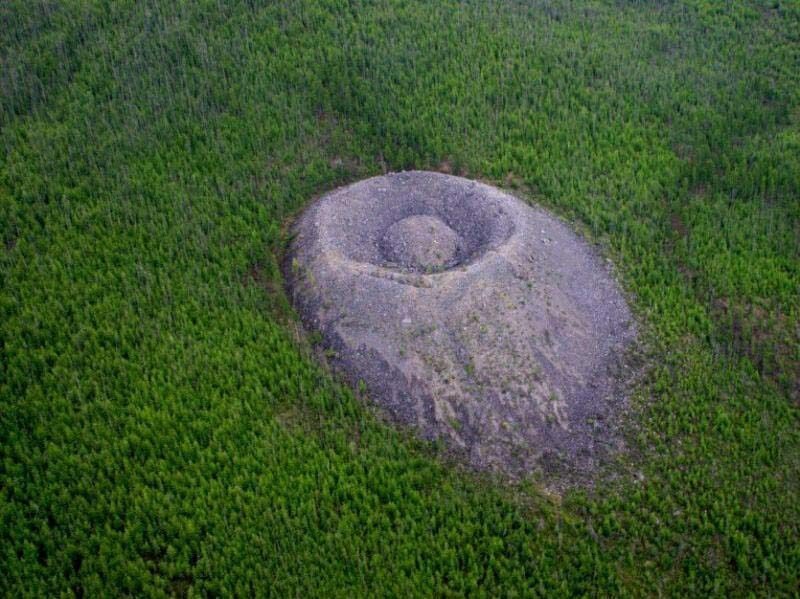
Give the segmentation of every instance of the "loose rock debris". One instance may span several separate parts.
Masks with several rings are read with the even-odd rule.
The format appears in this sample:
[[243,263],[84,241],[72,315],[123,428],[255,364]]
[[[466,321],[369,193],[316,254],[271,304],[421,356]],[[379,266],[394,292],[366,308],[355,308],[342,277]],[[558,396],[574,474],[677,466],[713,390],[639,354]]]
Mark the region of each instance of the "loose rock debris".
[[336,366],[354,383],[365,381],[370,397],[398,422],[412,426],[426,439],[443,439],[472,466],[519,477],[536,472],[589,477],[606,456],[618,447],[617,420],[624,407],[622,356],[637,334],[627,303],[603,258],[561,220],[496,188],[467,179],[430,172],[414,171],[374,177],[331,192],[310,205],[296,224],[286,273],[291,295],[307,328],[320,332]]

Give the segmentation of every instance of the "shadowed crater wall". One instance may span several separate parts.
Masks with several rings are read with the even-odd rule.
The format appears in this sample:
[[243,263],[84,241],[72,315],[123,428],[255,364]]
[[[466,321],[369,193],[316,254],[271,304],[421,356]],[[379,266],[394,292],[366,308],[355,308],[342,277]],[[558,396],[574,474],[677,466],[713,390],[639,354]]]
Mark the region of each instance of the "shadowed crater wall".
[[635,336],[635,327],[623,296],[603,259],[560,220],[493,187],[467,179],[428,172],[412,171],[371,178],[329,193],[313,203],[297,221],[286,272],[290,294],[307,328],[321,332],[326,346],[335,351],[334,365],[353,382],[364,380],[372,398],[395,420],[414,427],[425,438],[442,438],[472,465],[519,476],[538,471],[589,477],[605,456],[619,445],[615,424],[623,406],[621,357]]

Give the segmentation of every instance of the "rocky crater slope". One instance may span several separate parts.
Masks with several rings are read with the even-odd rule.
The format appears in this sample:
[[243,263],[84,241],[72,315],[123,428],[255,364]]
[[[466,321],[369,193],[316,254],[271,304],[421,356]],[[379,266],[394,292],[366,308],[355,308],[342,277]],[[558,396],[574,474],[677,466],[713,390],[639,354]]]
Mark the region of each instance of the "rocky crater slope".
[[635,337],[635,326],[624,298],[602,257],[560,220],[496,188],[472,180],[416,170],[376,177],[333,191],[313,203],[297,221],[286,273],[291,295],[307,327],[322,333],[325,344],[335,352],[334,364],[353,382],[365,381],[371,398],[397,421],[415,427],[424,438],[443,438],[474,467],[501,471],[516,477],[539,471],[590,474],[618,442],[615,425],[623,405],[621,356]]

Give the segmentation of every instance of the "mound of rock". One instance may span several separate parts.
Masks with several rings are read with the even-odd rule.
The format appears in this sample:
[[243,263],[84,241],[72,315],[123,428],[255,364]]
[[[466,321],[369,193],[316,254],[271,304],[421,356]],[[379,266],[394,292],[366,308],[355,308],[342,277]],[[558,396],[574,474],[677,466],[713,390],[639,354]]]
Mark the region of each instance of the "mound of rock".
[[397,421],[415,427],[426,439],[443,438],[477,468],[488,468],[519,476],[537,471],[589,473],[616,442],[615,423],[622,405],[620,359],[636,332],[627,304],[603,260],[560,220],[493,187],[458,177],[416,171],[379,176],[333,191],[313,203],[297,222],[286,273],[291,295],[307,327],[320,332],[338,367],[352,382],[365,381],[370,397]]

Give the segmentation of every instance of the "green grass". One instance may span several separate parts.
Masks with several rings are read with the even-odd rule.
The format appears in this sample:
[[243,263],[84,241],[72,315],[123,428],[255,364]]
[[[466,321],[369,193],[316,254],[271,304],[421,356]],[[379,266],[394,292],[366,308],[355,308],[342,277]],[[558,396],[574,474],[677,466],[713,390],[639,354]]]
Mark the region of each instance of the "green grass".
[[[792,595],[800,585],[800,8],[796,2],[652,1],[337,0],[250,2],[9,1],[0,6],[0,504],[0,593],[10,596],[219,594],[295,596],[408,595]],[[317,365],[285,300],[278,263],[286,242],[285,223],[318,193],[368,175],[410,167],[452,170],[510,187],[570,219],[613,258],[645,331],[653,365],[635,393],[638,423],[631,434],[636,476],[555,501],[530,484],[513,489],[442,464],[433,449],[381,423],[363,401]]]

